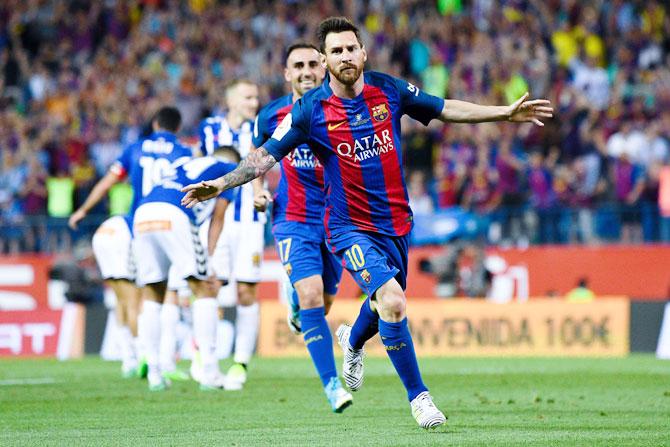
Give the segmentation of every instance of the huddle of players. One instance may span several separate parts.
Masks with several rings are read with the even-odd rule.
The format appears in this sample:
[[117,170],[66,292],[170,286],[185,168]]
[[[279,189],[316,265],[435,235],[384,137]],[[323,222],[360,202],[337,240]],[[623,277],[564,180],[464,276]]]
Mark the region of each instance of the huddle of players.
[[[292,85],[291,93],[272,102],[261,110],[252,126],[258,105],[258,87],[247,81],[235,81],[226,89],[227,115],[207,118],[200,125],[200,149],[204,157],[194,158],[190,149],[180,144],[175,137],[180,125],[179,111],[168,106],[160,110],[153,119],[151,135],[128,147],[69,220],[73,229],[104,196],[112,185],[127,178],[133,187],[134,199],[128,216],[112,216],[102,224],[93,237],[93,247],[102,275],[118,297],[117,318],[121,336],[122,374],[128,378],[141,369],[139,350],[146,360],[148,382],[150,390],[164,390],[170,381],[184,378],[174,363],[175,331],[179,316],[177,292],[185,289],[195,297],[192,306],[193,333],[197,351],[190,373],[200,384],[201,389],[240,389],[246,380],[246,368],[255,347],[259,322],[256,285],[260,280],[260,267],[263,245],[264,209],[271,200],[261,181],[247,184],[191,209],[181,207],[179,190],[187,184],[223,175],[248,153],[252,144],[259,146],[267,140],[291,109],[293,102],[321,83],[325,75],[318,51],[312,44],[298,43],[287,48],[285,78]],[[305,144],[284,160],[273,210],[273,229],[279,253],[291,281],[296,287],[291,298],[294,310],[290,324],[294,331],[314,323],[325,324],[325,316],[334,298],[343,269],[326,248],[321,216],[324,205],[323,169]],[[225,376],[219,371],[216,353],[216,332],[218,317],[217,295],[224,295],[231,290],[217,290],[221,284],[227,284],[237,296],[234,364]],[[335,365],[331,339],[325,340],[305,340],[333,411],[340,412],[352,403],[352,397],[341,386]]]
[[[265,214],[255,210],[253,205],[254,193],[251,185],[223,194],[216,200],[191,209],[180,207],[181,189],[186,184],[229,172],[250,149],[252,124],[258,105],[257,86],[240,80],[226,88],[227,116],[207,118],[201,125],[201,157],[194,157],[192,150],[176,141],[182,118],[174,107],[162,107],[151,121],[151,134],[126,148],[95,187],[82,205],[70,218],[69,224],[73,229],[105,195],[113,184],[128,178],[134,193],[129,215],[109,217],[96,232],[91,243],[103,277],[116,294],[118,303],[116,312],[120,335],[123,376],[147,375],[150,390],[164,390],[171,380],[188,378],[175,366],[176,328],[179,319],[178,292],[187,289],[187,296],[193,295],[192,312],[194,342],[197,350],[190,372],[203,389],[241,389],[246,380],[246,369],[255,348],[259,322],[255,285],[259,281]],[[219,371],[216,345],[219,308],[217,297],[221,283],[234,285],[237,298],[234,364],[225,376]],[[140,357],[147,362],[143,366]]]

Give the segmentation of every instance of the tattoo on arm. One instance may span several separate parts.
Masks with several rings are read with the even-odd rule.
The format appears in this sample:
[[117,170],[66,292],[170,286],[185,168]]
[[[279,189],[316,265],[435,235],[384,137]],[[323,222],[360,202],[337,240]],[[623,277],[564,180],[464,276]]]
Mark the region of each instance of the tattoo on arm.
[[270,169],[276,162],[275,158],[271,155],[262,147],[251,151],[246,158],[241,161],[237,168],[223,177],[223,190],[225,190],[244,184],[262,175]]

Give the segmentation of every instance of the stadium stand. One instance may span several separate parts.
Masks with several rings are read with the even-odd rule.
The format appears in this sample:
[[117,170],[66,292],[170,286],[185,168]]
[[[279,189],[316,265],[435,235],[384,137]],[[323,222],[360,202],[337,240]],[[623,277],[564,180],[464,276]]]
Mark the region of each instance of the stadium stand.
[[26,2],[9,0],[0,4],[0,252],[54,252],[89,234],[110,210],[107,202],[96,211],[100,218],[72,234],[62,219],[77,207],[124,146],[134,141],[158,104],[175,103],[184,117],[183,139],[193,138],[199,118],[220,109],[222,87],[231,78],[245,76],[260,83],[263,104],[284,92],[282,49],[297,38],[311,38],[321,17],[343,13],[364,25],[364,40],[373,50],[367,67],[407,78],[431,93],[483,103],[511,103],[528,89],[534,97],[548,97],[555,105],[556,117],[541,131],[530,126],[483,125],[433,125],[426,129],[407,121],[404,146],[412,202],[418,214],[432,214],[458,205],[484,221],[488,242],[500,244],[670,241],[670,217],[659,212],[659,203],[670,203],[669,197],[659,197],[659,185],[670,180],[670,11],[664,1],[607,1],[473,0],[468,2],[380,1],[169,1],[154,0],[94,2],[42,0]]

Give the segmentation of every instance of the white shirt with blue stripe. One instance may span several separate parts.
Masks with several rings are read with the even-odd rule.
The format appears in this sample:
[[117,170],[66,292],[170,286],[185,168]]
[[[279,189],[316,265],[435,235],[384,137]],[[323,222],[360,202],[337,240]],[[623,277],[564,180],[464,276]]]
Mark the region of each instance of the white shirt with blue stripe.
[[[202,121],[199,127],[200,146],[203,154],[210,155],[220,146],[231,146],[235,148],[243,160],[249,153],[252,145],[253,129],[253,121],[244,121],[239,129],[235,130],[230,127],[225,116],[213,116]],[[257,222],[264,225],[266,221],[265,213],[259,213],[254,208],[253,202],[254,196],[252,183],[247,183],[234,190],[234,203],[228,207],[225,217],[227,222],[233,221],[243,223],[252,223]]]

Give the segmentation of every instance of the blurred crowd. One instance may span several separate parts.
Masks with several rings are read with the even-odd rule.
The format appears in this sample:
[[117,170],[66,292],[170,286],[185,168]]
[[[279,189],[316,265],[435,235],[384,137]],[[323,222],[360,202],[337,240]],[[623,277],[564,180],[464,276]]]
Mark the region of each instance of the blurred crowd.
[[[0,251],[54,251],[76,236],[65,230],[64,219],[84,198],[125,146],[137,139],[151,114],[162,104],[176,104],[185,119],[181,137],[193,143],[199,121],[206,115],[223,112],[221,91],[226,82],[242,76],[260,83],[262,104],[286,92],[283,76],[284,48],[297,39],[313,41],[317,24],[328,15],[346,15],[361,25],[369,56],[368,68],[403,77],[436,95],[488,104],[510,104],[525,92],[553,100],[556,117],[543,128],[505,124],[430,126],[426,129],[407,120],[403,139],[411,200],[416,213],[433,213],[452,206],[461,206],[490,221],[489,242],[532,243],[670,241],[670,221],[659,213],[659,187],[670,158],[670,7],[662,1],[492,0],[370,0],[274,1],[150,0],[4,0],[0,6],[0,242]],[[109,212],[110,203],[99,207],[100,216]]]

